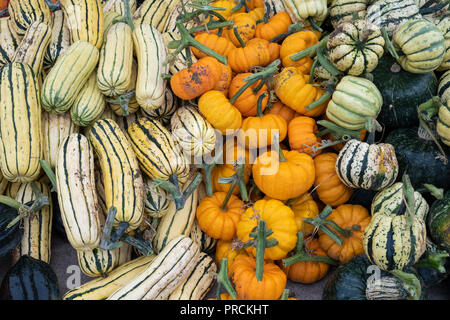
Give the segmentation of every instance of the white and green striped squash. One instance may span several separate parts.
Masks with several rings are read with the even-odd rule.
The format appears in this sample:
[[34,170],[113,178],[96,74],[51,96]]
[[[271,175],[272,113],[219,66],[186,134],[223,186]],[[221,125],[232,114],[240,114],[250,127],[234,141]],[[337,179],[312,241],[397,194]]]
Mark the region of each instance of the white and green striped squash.
[[156,218],[160,218],[164,216],[169,210],[169,206],[171,201],[168,197],[166,191],[162,188],[157,186],[152,180],[148,178],[144,178],[146,189],[146,194],[144,202],[144,207],[145,213],[151,217]]
[[135,25],[140,25],[145,24],[150,25],[155,28],[160,32],[163,32],[169,17],[171,13],[175,11],[176,6],[179,4],[180,0],[145,0],[136,10],[133,15],[133,21]]
[[375,277],[368,279],[366,289],[366,296],[367,300],[407,300],[411,297],[411,293],[409,291],[404,285],[400,279],[392,275],[386,275],[388,276],[383,276],[378,279]]
[[327,0],[281,0],[286,10],[294,23],[299,22],[306,20],[310,17],[317,21],[321,21],[325,20],[328,11],[327,4]]
[[412,73],[427,73],[436,70],[441,64],[443,60],[445,52],[445,40],[441,31],[432,23],[424,19],[409,20],[404,23],[394,32],[393,39],[394,48],[398,53],[399,57],[397,60],[403,69]]
[[329,8],[330,21],[335,28],[340,24],[344,22],[349,22],[353,20],[355,13],[359,19],[364,19],[366,14],[367,4],[368,6],[368,0],[333,0]]
[[[131,76],[128,87],[126,90],[126,94],[130,94],[132,91],[136,89],[137,71],[138,71],[137,67],[137,63],[134,59],[132,65],[132,67]],[[133,94],[130,99],[128,103],[128,111],[129,115],[135,114],[139,109],[140,108],[138,103],[136,99],[136,96],[137,95]],[[109,105],[116,115],[121,116],[123,115],[123,111],[121,106],[120,105],[120,104],[115,103],[110,100]],[[111,99],[113,100],[117,99],[120,97],[115,97]]]
[[9,182],[4,192],[5,195],[11,198],[15,198],[17,194],[20,187],[21,187],[22,183],[18,182]]
[[[105,2],[103,5],[103,10],[104,14],[111,12],[115,12],[123,16],[125,15],[125,1],[123,0],[110,0]],[[136,11],[137,5],[136,0],[129,0],[129,4],[131,13],[132,15]]]
[[96,248],[99,244],[102,232],[100,223],[100,212],[95,185],[94,164],[94,155],[92,147],[86,137],[81,134],[75,133],[68,136],[61,144],[59,149],[55,172],[57,185],[58,200],[61,217],[68,240],[71,246],[77,250],[87,250]]
[[450,101],[450,70],[442,74],[439,80],[438,92],[438,96],[440,97],[442,103],[445,104]]
[[112,250],[106,250],[99,248],[94,248],[87,250],[77,250],[78,264],[82,273],[89,277],[105,277],[119,265],[120,251],[123,248],[116,248]]
[[375,144],[371,144],[354,139],[346,143],[340,152],[336,161],[336,172],[342,182],[349,187],[354,188],[359,188],[373,190],[377,191],[388,187],[394,183],[397,177],[399,169],[397,160],[393,146],[385,143]]
[[335,65],[337,69],[347,74],[357,76],[373,71],[376,67],[378,63],[378,59],[382,57],[384,53],[384,46],[385,42],[380,29],[376,26],[364,20],[357,20],[355,21],[345,22],[341,24],[331,33],[327,43],[327,47],[329,54],[330,61]]
[[[201,230],[200,226],[197,219],[195,219],[190,233],[189,236],[191,238],[200,246],[200,250],[203,252],[210,253],[214,252],[217,243],[217,239],[215,239],[211,237]],[[200,190],[197,192],[200,193]]]
[[20,43],[21,38],[17,35],[11,26],[11,17],[4,17],[0,19],[0,69],[4,65],[11,62],[16,50]]
[[43,64],[44,69],[48,69],[52,67],[55,63],[59,56],[63,54],[71,44],[70,35],[70,31],[67,24],[67,21],[62,10],[56,10],[52,15],[52,24],[51,39],[46,51]]
[[351,130],[361,130],[365,129],[367,118],[376,118],[380,112],[383,103],[383,99],[381,94],[377,87],[369,80],[364,78],[347,75],[343,77],[336,87],[331,99],[326,110],[326,114],[329,119],[344,128]]
[[23,219],[22,225],[24,233],[18,247],[12,252],[12,264],[15,264],[21,256],[28,255],[36,259],[49,263],[51,258],[52,220],[52,205],[50,189],[48,185],[36,181],[31,183],[23,183],[18,190],[15,200],[23,204],[36,200],[36,197],[33,191],[32,183],[35,183],[40,192],[49,199],[49,205],[44,206],[42,209]]
[[[186,50],[184,50],[178,54],[169,65],[169,71],[171,75],[173,75],[184,69],[188,66],[187,62],[188,60]],[[167,48],[171,41],[178,41],[182,38],[178,31],[169,31],[162,34],[163,35],[164,42]],[[191,54],[191,58],[193,63],[198,61],[195,55]],[[172,54],[177,49],[172,49],[168,48],[168,55]]]
[[21,37],[23,37],[32,23],[39,21],[51,26],[51,14],[48,6],[44,0],[29,0],[25,1],[21,0],[11,0],[8,7],[9,13],[12,19],[12,26],[17,34]]
[[95,121],[100,117],[104,110],[106,106],[106,102],[105,97],[102,93],[97,85],[96,72],[92,72],[90,76],[85,84],[78,94],[70,110],[71,120],[78,126],[83,127],[91,125]]
[[184,106],[177,109],[171,119],[171,133],[181,147],[186,157],[197,159],[202,159],[203,156],[211,153],[215,147],[216,137],[215,131],[211,124],[192,106]]
[[8,180],[12,182],[30,182],[36,180],[39,176],[41,167],[39,161],[42,157],[41,108],[39,97],[39,91],[36,77],[30,65],[14,62],[0,68],[0,166],[3,176]]
[[187,236],[181,235],[171,240],[150,264],[147,268],[132,280],[111,295],[107,300],[159,300],[166,299],[189,275],[195,266],[199,252],[199,248],[197,244]]
[[97,48],[91,44],[85,41],[77,41],[69,46],[69,47],[57,60],[55,64],[51,69],[44,81],[41,96],[42,106],[47,112],[63,113],[70,109],[81,90],[96,67],[99,57],[99,52]]
[[440,105],[438,113],[438,117],[436,127],[437,134],[438,134],[442,142],[448,146],[450,146],[450,105],[449,100],[447,103],[443,104]]
[[6,178],[5,179],[1,173],[0,171],[0,195],[4,195],[6,190],[7,190],[9,182]]
[[167,88],[165,93],[165,97],[164,102],[160,107],[152,110],[146,110],[142,109],[142,114],[149,118],[156,120],[160,122],[164,125],[168,125],[174,113],[177,109],[180,103],[179,98],[175,96],[171,89]]
[[437,27],[442,33],[444,37],[445,41],[445,53],[441,65],[435,70],[440,71],[445,71],[450,69],[450,15],[447,14],[439,18],[436,25]]
[[197,261],[192,271],[186,279],[168,296],[168,300],[202,300],[214,284],[217,273],[217,267],[214,261],[210,256],[203,252],[197,255]]

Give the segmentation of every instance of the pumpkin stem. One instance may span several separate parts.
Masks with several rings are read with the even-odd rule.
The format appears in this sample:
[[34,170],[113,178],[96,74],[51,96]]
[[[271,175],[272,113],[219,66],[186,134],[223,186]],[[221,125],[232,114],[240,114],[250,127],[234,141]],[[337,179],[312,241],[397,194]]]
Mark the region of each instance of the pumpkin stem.
[[[232,105],[243,93],[243,92],[256,82],[261,80],[261,83],[257,86],[262,88],[263,84],[269,80],[278,69],[278,64],[279,66],[281,60],[277,59],[261,71],[257,73],[252,74],[243,79],[246,83],[244,86],[239,89],[233,97],[229,100]],[[259,90],[255,92],[255,90],[252,91],[256,94],[260,89],[259,87]]]
[[323,33],[323,30],[318,23],[316,23],[314,19],[310,16],[309,18],[308,16],[308,21],[311,25],[313,29],[321,33]]
[[[44,0],[47,5],[48,6],[50,11],[53,12],[54,12],[60,9],[60,0],[59,0],[55,3],[54,3],[50,0]],[[0,17],[2,17],[1,13],[0,12]]]
[[110,241],[113,242],[117,242],[125,233],[125,232],[129,226],[129,223],[127,222],[122,221],[119,223],[119,227],[116,230],[111,236]]
[[122,246],[122,242],[118,242],[114,243],[111,242],[111,236],[113,224],[114,221],[117,213],[117,210],[115,206],[111,207],[110,206],[105,223],[100,241],[99,248],[103,249],[104,250],[110,250],[121,247]]
[[423,184],[423,188],[416,189],[417,192],[423,193],[430,192],[431,195],[437,199],[443,199],[444,195],[444,189],[442,188],[438,188],[435,186],[431,184]]
[[419,117],[426,121],[431,121],[432,117],[433,117],[438,114],[440,105],[441,104],[439,96],[434,96],[434,97],[423,103],[419,105],[418,110]]
[[298,52],[290,56],[291,60],[296,61],[301,59],[307,56],[312,56],[316,54],[317,49],[321,46],[325,45],[329,38],[329,35],[325,36],[327,37],[322,38],[319,42],[308,48]]
[[305,108],[307,111],[312,110],[317,107],[321,105],[327,101],[331,96],[331,93],[328,91],[324,94],[318,99],[305,107]]
[[198,168],[203,169],[205,178],[205,182],[206,192],[208,196],[212,196],[213,194],[212,181],[211,174],[212,176],[212,171],[217,163],[219,163],[219,161],[222,157],[223,153],[223,149],[219,148],[216,153],[214,157],[210,163],[205,163],[198,165],[195,166]]
[[322,43],[317,49],[317,58],[319,61],[322,67],[324,67],[333,77],[337,77],[343,74],[342,73],[342,72],[335,67],[328,59],[326,56],[327,49],[326,48],[326,43]]
[[317,58],[315,59],[314,60],[310,71],[308,83],[311,84],[314,82],[314,73],[316,69],[319,64],[319,60]]
[[129,0],[123,0],[125,11],[124,15],[122,19],[117,20],[117,22],[121,22],[125,23],[130,26],[130,27],[132,31],[136,28],[135,27],[132,16],[130,7]]
[[338,262],[326,256],[321,256],[313,255],[309,253],[304,249],[303,243],[304,241],[303,234],[300,230],[297,235],[298,239],[296,251],[294,255],[288,258],[282,259],[282,263],[286,267],[299,262],[309,261],[314,262],[319,262],[326,263],[332,265],[337,265]]
[[[431,130],[429,126],[425,120],[424,119],[425,114],[424,116],[422,113],[419,113],[419,119],[420,128],[424,129],[426,131],[433,141],[438,148],[442,156],[443,162],[446,165],[448,162],[448,160],[445,152],[435,135]],[[430,115],[429,111],[430,109],[426,110],[426,115]],[[422,105],[418,107],[418,112],[419,112],[419,108],[420,110]],[[422,110],[427,109],[426,107],[422,107]]]
[[56,192],[57,190],[56,176],[52,169],[50,165],[46,160],[40,159],[39,161],[41,165],[42,168],[49,179],[52,185],[51,193],[52,192]]
[[402,185],[402,190],[406,207],[407,214],[408,218],[407,220],[410,227],[412,224],[412,219],[415,213],[415,200],[414,193],[415,191],[411,183],[409,176],[405,173],[402,178],[403,186]]
[[373,118],[366,118],[366,122],[365,127],[366,129],[369,133],[367,140],[369,144],[374,144],[375,142],[375,135],[378,130],[378,132],[382,131],[382,128],[380,124]]
[[160,179],[154,179],[155,185],[164,189],[169,192],[176,205],[176,210],[181,210],[184,206],[187,199],[198,186],[202,179],[201,173],[197,173],[195,177],[190,183],[183,193],[180,189],[177,175],[173,174],[169,177],[169,181]]
[[268,42],[275,43],[284,39],[290,35],[301,31],[304,27],[304,24],[300,23],[295,23],[297,24],[293,24],[288,27],[288,32],[280,34],[276,36]]
[[245,7],[245,9],[248,13],[250,10],[250,9],[246,2],[250,0],[239,0],[237,4],[231,9],[231,13],[234,13],[238,11],[243,7]]
[[231,283],[228,277],[228,258],[222,258],[220,266],[220,270],[217,276],[217,299],[221,301],[220,294],[221,290],[222,286],[223,286],[233,299],[236,299],[236,292]]
[[129,103],[131,99],[135,96],[136,90],[134,89],[125,93],[114,99],[107,99],[107,103],[108,102],[115,105],[120,105],[122,111],[122,115],[126,117],[127,116],[129,115]]
[[290,291],[288,290],[290,289],[284,289],[282,294],[280,300],[288,300]]
[[257,104],[257,116],[261,118],[261,117],[265,116],[264,115],[262,111],[262,102],[267,96],[268,95],[267,92],[264,92],[263,94],[258,97]]
[[[237,184],[238,188],[239,186],[242,201],[246,202],[247,201],[249,200],[244,180],[245,164],[245,159],[240,159],[244,162],[234,165],[235,174],[229,177],[223,177],[219,178],[218,182],[221,184],[227,184],[231,183],[230,190],[229,188],[228,192],[233,191]],[[223,210],[227,210],[225,209],[227,208],[222,206]],[[228,199],[224,199],[227,200],[228,202]],[[231,198],[231,193],[230,196]]]
[[155,253],[154,252],[150,242],[139,239],[136,238],[127,234],[123,235],[121,240],[126,243],[134,247],[138,250],[144,255],[146,256],[150,256]]
[[241,47],[244,48],[246,45],[239,33],[238,28],[237,26],[233,26],[233,32]]
[[392,274],[400,280],[404,288],[410,293],[410,298],[409,296],[408,300],[419,300],[419,299],[421,295],[421,285],[419,280],[415,275],[411,273],[407,273],[400,270],[394,270],[389,272]]
[[264,15],[264,20],[263,18],[264,24],[267,24],[269,21],[269,16],[271,12],[271,8],[269,3],[267,2],[264,3],[266,9]]
[[279,162],[286,162],[287,160],[284,155],[279,142],[279,135],[277,132],[275,135],[274,133],[273,143],[275,148],[279,155]]
[[335,230],[342,235],[346,235],[346,231],[340,227],[332,221],[326,219],[332,212],[331,206],[327,205],[321,213],[317,216],[313,218],[300,218],[305,222],[309,224],[313,225],[318,229],[319,229],[330,237],[334,241],[340,245],[343,245],[343,240],[332,230],[327,226],[329,225]]
[[445,269],[446,260],[450,255],[445,250],[441,250],[431,243],[431,244],[427,243],[427,249],[426,253],[422,256],[420,260],[414,264],[414,268],[431,268],[436,270],[441,273],[446,273],[446,267]]
[[199,32],[202,32],[214,29],[217,29],[222,30],[223,28],[230,27],[234,25],[234,22],[230,20],[231,21],[211,22],[210,22],[204,25],[192,27],[192,28],[188,30],[191,34]]
[[249,236],[253,237],[253,244],[256,248],[256,268],[255,272],[257,281],[262,281],[263,277],[264,258],[265,254],[265,249],[272,247],[278,244],[278,241],[274,238],[266,239],[273,234],[273,230],[267,229],[265,220],[260,220],[257,228],[256,233],[253,233]]
[[389,52],[395,59],[399,59],[399,56],[395,49],[393,44],[389,37],[389,36],[385,27],[382,27],[381,30],[382,35],[385,41],[386,48],[387,48]]
[[[233,192],[233,191],[237,185],[237,182],[234,178],[233,181],[232,180],[231,185],[221,206],[221,210],[223,211],[227,211],[228,208],[227,205],[231,196]],[[219,182],[220,184],[220,180],[219,178]]]
[[350,137],[360,139],[362,133],[358,131],[349,130],[341,127],[342,126],[337,125],[334,123],[327,120],[319,120],[318,119],[317,124],[322,126],[326,128],[328,130],[320,130],[318,134],[315,135],[317,136],[321,136],[328,133],[331,133],[335,139],[341,139],[344,137]]

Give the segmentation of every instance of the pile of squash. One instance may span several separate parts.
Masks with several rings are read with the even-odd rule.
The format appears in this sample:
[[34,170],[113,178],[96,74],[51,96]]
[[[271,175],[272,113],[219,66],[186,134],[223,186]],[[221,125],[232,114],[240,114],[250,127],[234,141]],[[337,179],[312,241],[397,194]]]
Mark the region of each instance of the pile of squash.
[[[446,279],[450,246],[450,17],[448,2],[416,0],[143,0],[0,0],[0,256],[10,255],[13,262],[0,287],[0,296],[6,299],[125,300],[198,300],[215,297],[208,292],[215,286],[217,299],[261,300],[300,299],[287,287],[318,282],[327,276],[322,299],[360,299],[381,300],[426,299],[429,288]],[[64,293],[59,292],[56,276],[50,266],[52,230],[64,237],[77,254],[80,270],[92,280]],[[19,288],[13,284],[19,281],[33,284]]]

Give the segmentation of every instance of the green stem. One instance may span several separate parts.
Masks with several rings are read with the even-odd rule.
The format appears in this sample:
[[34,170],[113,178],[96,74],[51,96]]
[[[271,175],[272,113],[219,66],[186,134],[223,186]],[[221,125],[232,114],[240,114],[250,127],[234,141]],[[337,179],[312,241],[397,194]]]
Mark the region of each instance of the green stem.
[[0,11],[0,18],[2,18],[8,15],[9,13],[9,12],[8,8],[6,8]]
[[300,23],[296,23],[298,24],[293,24],[289,26],[288,31],[288,32],[280,34],[276,36],[272,39],[270,41],[271,43],[275,43],[279,41],[284,39],[292,34],[299,32],[304,29],[304,24]]
[[[438,188],[435,186],[431,184],[423,184],[425,190],[428,192],[437,199],[443,199],[444,195],[444,189],[442,188]],[[417,190],[415,191],[419,191],[419,192],[421,191]]]
[[325,36],[327,37],[322,38],[319,42],[308,48],[294,54],[290,56],[291,60],[296,61],[301,59],[307,56],[313,56],[316,52],[319,47],[323,45],[328,41],[329,35]]
[[111,235],[114,221],[117,213],[117,209],[114,207],[110,207],[108,213],[105,223],[100,241],[99,248],[103,249],[104,250],[111,250],[122,246],[122,242],[112,243],[111,240]]
[[257,104],[257,116],[261,118],[265,115],[263,113],[262,110],[262,101],[267,97],[268,93],[266,92],[263,93],[263,94],[258,97]]
[[230,27],[235,24],[234,23],[234,22],[230,20],[231,21],[217,22],[211,22],[205,25],[197,26],[192,28],[188,30],[191,34],[199,32],[203,32],[209,30],[217,29],[221,29],[226,27]]
[[243,7],[245,7],[245,9],[248,13],[250,10],[250,9],[247,4],[247,0],[239,0],[239,1],[236,5],[236,6],[231,9],[231,13],[234,13],[241,9]]
[[317,59],[318,58],[314,59],[309,76],[308,84],[312,84],[314,80],[314,74],[315,70],[319,64],[319,60]]
[[228,277],[228,258],[222,258],[220,266],[220,270],[217,277],[217,283],[218,281],[217,290],[217,299],[220,300],[220,295],[221,287],[223,286],[231,297],[236,300],[236,292],[231,283]]
[[[218,182],[221,184],[227,184],[236,182],[240,190],[241,198],[241,200],[245,202],[248,201],[248,194],[246,189],[246,185],[244,181],[245,165],[245,160],[244,163],[238,164],[235,166],[234,171],[235,169],[235,174],[229,177],[223,177],[219,178]],[[234,188],[229,188],[233,191],[235,186],[234,184]]]
[[389,53],[396,59],[399,59],[399,56],[395,49],[393,44],[390,39],[386,29],[387,28],[383,27],[381,29],[382,35],[385,41],[386,48],[387,48]]
[[211,175],[214,168],[219,162],[222,158],[223,152],[223,150],[224,149],[220,148],[216,150],[216,153],[213,159],[212,159],[211,163],[205,163],[198,165],[196,165],[197,168],[202,169],[203,169],[205,178],[205,184],[206,192],[208,196],[212,196],[213,194],[212,179]]
[[129,0],[125,0],[123,1],[125,10],[123,18],[119,20],[119,22],[123,22],[130,26],[131,30],[134,31],[135,27],[132,16],[130,7]]
[[311,16],[307,18],[309,19],[308,20],[312,27],[314,29],[321,33],[323,33],[323,30],[314,20]]
[[446,260],[449,256],[449,253],[445,252],[440,253],[430,254],[425,257],[421,259],[417,262],[414,265],[415,268],[431,268],[436,270],[441,273],[446,273],[445,265],[446,261]]
[[245,43],[241,37],[238,30],[237,26],[233,26],[233,32],[241,47],[243,48],[247,45]]
[[266,242],[267,232],[266,223],[264,220],[260,220],[258,227],[256,241],[256,277],[257,281],[262,281],[263,277],[264,258],[266,246]]
[[281,297],[280,300],[288,300],[289,296],[289,289],[284,289]]
[[415,202],[414,193],[415,191],[411,183],[409,176],[405,173],[402,178],[403,185],[402,190],[404,196],[406,200],[408,215],[407,213],[408,218],[407,220],[410,226],[413,224],[412,220],[415,213]]
[[309,224],[313,225],[329,236],[332,240],[341,245],[343,244],[343,240],[332,230],[327,226],[330,225],[335,228],[336,231],[340,233],[345,233],[345,231],[332,221],[326,219],[332,212],[331,206],[327,205],[321,213],[317,216],[313,218],[302,218],[303,221]]
[[418,114],[423,120],[427,121],[431,121],[431,120],[434,116],[438,114],[440,106],[440,97],[438,96],[434,96],[434,97],[423,103],[419,105],[418,110]]
[[152,247],[151,244],[146,241],[143,241],[132,236],[126,234],[122,236],[121,240],[126,243],[134,247],[138,250],[144,255],[146,256],[150,256],[155,253],[154,252]]
[[319,120],[318,119],[317,124],[322,126],[326,128],[331,131],[333,135],[336,139],[340,139],[345,136],[347,136],[355,138],[360,139],[362,133],[358,131],[349,130],[341,127],[329,121],[325,120]]
[[279,135],[277,132],[274,136],[274,143],[273,143],[277,152],[278,152],[279,158],[279,162],[286,162],[287,160],[284,155],[281,147],[279,141]]
[[17,210],[21,209],[23,206],[24,205],[16,200],[4,195],[0,195],[0,203],[4,204],[8,206]]
[[320,46],[317,49],[317,58],[322,66],[334,77],[338,77],[338,76],[342,75],[341,71],[339,70],[327,59],[325,54],[326,50],[326,43],[322,43],[324,44]]
[[421,285],[419,280],[415,275],[411,273],[407,273],[400,270],[394,270],[389,272],[392,274],[400,280],[404,288],[410,293],[410,298],[407,300],[419,300],[419,299],[421,295]]
[[433,13],[437,11],[441,10],[450,3],[450,1],[448,0],[444,1],[443,2],[432,7],[424,8],[423,7],[419,9],[419,13],[422,15],[425,15]]
[[129,223],[123,221],[119,223],[119,227],[118,228],[111,237],[111,242],[115,242],[119,240],[125,233],[125,232],[129,226]]
[[51,182],[52,186],[51,192],[53,192],[57,191],[57,187],[56,176],[48,162],[42,159],[39,160],[39,161],[42,168]]
[[317,107],[321,105],[327,101],[331,96],[331,93],[328,91],[317,100],[306,106],[305,109],[309,111],[310,110],[312,110]]

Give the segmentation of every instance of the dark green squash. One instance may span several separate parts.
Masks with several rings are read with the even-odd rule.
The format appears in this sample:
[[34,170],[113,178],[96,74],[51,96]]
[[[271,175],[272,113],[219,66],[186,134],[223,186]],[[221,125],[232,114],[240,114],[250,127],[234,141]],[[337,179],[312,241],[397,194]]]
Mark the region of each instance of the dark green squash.
[[9,269],[2,282],[0,290],[0,298],[4,300],[60,300],[60,296],[57,277],[50,265],[40,260],[35,259],[27,255],[23,255],[14,266]]
[[[339,266],[329,277],[325,285],[322,297],[323,300],[367,300],[366,291],[369,278],[375,274],[375,270],[378,269],[380,277],[392,277],[391,274],[378,268],[370,262],[365,254],[361,254],[344,264]],[[426,299],[427,292],[421,284],[421,293],[420,300]],[[385,293],[380,292],[385,295],[391,294],[387,290]],[[398,292],[402,292],[402,288],[398,288]],[[391,296],[391,298],[399,298]]]
[[422,279],[425,287],[429,288],[438,284],[447,278],[450,270],[450,262],[449,253],[446,251],[437,247],[434,243],[431,243],[431,241],[427,241],[427,248],[426,252],[422,255],[421,259],[413,266]]
[[0,203],[0,257],[5,255],[18,246],[22,238],[23,234],[23,229],[19,227],[18,223],[11,227],[12,228],[7,228],[7,226],[13,219],[17,217],[17,210]]
[[432,140],[426,140],[419,137],[417,128],[399,128],[391,132],[384,141],[393,145],[395,150],[400,169],[397,180],[400,180],[406,170],[411,180],[412,185],[417,189],[425,183],[432,184],[439,188],[450,189],[450,148],[446,146],[442,146],[448,160],[446,164],[438,148]]
[[427,217],[427,224],[430,236],[434,243],[439,247],[445,250],[450,253],[450,190],[447,190],[445,194],[443,199],[438,200],[434,201],[431,207]]
[[433,72],[422,74],[415,74],[405,71],[397,64],[395,59],[386,53],[383,58],[379,60],[377,67],[373,72],[373,81],[381,93],[383,98],[383,104],[382,109],[377,119],[380,124],[389,129],[417,126],[419,123],[417,109],[420,104],[432,98],[437,93],[438,83],[437,79]]
[[55,191],[51,196],[53,204],[52,207],[53,211],[52,220],[52,228],[58,236],[68,242],[66,233],[62,220],[59,206],[58,201],[57,193]]

